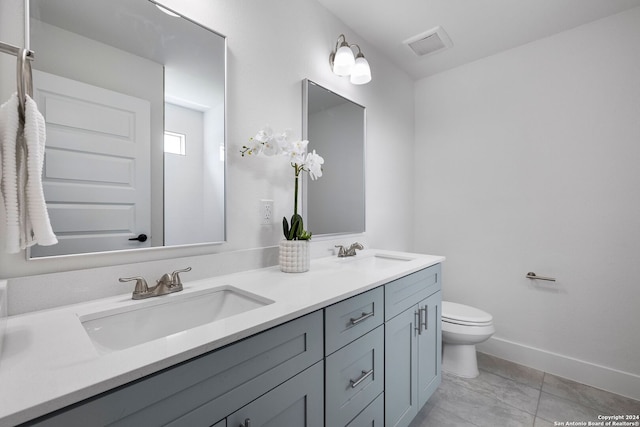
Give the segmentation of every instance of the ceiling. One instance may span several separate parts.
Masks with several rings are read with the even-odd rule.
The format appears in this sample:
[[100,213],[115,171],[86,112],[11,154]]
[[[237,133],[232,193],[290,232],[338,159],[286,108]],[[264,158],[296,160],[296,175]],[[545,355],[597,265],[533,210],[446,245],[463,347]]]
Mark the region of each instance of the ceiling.
[[[348,43],[358,43],[360,37],[374,46],[415,79],[423,78],[496,53],[542,38],[636,7],[640,7],[640,0],[393,0],[317,0],[357,34],[352,36],[346,29]],[[439,26],[443,27],[453,43],[451,48],[421,57],[417,56],[403,41]],[[374,74],[375,65],[371,63]]]

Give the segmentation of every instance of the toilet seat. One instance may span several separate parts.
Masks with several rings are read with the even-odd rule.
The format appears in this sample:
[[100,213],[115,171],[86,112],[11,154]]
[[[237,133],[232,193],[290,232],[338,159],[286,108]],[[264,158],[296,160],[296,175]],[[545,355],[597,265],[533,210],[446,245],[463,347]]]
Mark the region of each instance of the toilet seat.
[[493,322],[492,321],[486,322],[467,322],[458,320],[454,320],[445,318],[442,318],[442,321],[445,323],[464,326],[472,326],[476,327],[485,326],[489,326],[493,324]]
[[442,301],[442,310],[441,317],[443,322],[466,326],[487,326],[492,324],[493,317],[488,313],[476,308],[461,304],[446,301]]

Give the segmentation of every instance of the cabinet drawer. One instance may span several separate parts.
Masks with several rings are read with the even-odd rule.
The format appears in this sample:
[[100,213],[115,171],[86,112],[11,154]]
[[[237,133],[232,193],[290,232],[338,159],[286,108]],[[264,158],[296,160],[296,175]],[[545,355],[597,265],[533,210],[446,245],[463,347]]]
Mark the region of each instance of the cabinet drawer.
[[383,313],[384,297],[383,288],[380,287],[348,299],[335,304],[325,309],[325,354],[327,355],[332,353],[380,325],[383,323]]
[[112,391],[96,397],[38,420],[34,425],[50,426],[84,426],[89,419],[95,425],[131,426],[152,425],[193,426],[209,426],[322,359],[322,311],[318,311],[191,360]]
[[346,427],[380,427],[384,426],[384,393],[382,393],[353,420]]
[[384,285],[385,313],[385,320],[389,320],[428,296],[441,289],[441,265],[437,264],[396,280]]
[[326,409],[325,418],[327,426],[345,426],[383,391],[384,385],[384,327],[380,326],[338,351],[325,358],[325,397]]
[[242,426],[263,427],[324,427],[323,410],[323,389],[322,385],[323,369],[322,363],[320,362],[311,367],[272,390],[231,415],[227,419],[227,426],[232,427]]

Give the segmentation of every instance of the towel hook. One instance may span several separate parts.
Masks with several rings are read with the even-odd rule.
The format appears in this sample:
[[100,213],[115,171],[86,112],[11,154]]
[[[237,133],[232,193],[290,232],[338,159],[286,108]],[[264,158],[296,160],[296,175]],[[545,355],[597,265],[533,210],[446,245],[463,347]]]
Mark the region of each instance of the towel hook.
[[33,88],[31,62],[27,60],[29,53],[29,49],[21,49],[17,56],[17,67],[16,71],[17,81],[17,89],[19,101],[19,116],[21,121],[24,121],[26,102],[26,95],[33,96]]

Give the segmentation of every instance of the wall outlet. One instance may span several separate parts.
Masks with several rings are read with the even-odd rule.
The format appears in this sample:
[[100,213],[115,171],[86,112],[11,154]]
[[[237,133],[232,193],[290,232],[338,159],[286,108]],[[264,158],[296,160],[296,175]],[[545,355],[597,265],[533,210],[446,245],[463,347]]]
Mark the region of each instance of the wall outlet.
[[264,200],[260,200],[260,223],[263,225],[269,225],[273,223],[273,213],[274,215],[273,206],[273,200],[268,200],[262,199]]

